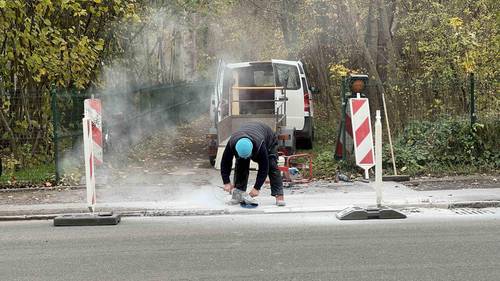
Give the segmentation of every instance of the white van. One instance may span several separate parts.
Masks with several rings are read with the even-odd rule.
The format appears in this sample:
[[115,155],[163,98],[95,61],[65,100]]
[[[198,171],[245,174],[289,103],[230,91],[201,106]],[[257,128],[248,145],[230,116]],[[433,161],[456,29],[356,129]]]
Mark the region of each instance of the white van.
[[[305,73],[303,65],[300,61],[273,60],[269,61],[246,62],[226,64],[220,63],[214,91],[211,98],[211,105],[210,116],[213,123],[209,133],[209,154],[211,162],[215,164],[215,157],[217,153],[217,149],[227,137],[227,134],[221,135],[221,127],[227,126],[221,123],[228,117],[247,116],[265,117],[267,115],[276,115],[280,107],[286,111],[283,116],[287,119],[283,124],[288,131],[294,132],[294,137],[299,147],[311,149],[314,137],[312,94],[315,88],[310,88]],[[284,104],[277,102],[282,100]]]

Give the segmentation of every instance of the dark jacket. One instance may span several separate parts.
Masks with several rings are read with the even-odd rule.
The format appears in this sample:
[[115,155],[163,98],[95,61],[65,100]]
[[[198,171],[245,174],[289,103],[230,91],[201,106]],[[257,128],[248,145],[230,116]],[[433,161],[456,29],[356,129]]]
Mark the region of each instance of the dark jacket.
[[264,124],[256,122],[251,122],[243,124],[236,132],[234,132],[231,136],[224,151],[221,161],[221,174],[224,184],[230,183],[230,175],[233,161],[233,157],[237,155],[235,147],[238,140],[242,138],[246,138],[250,139],[253,145],[252,153],[250,159],[258,163],[259,167],[256,182],[254,186],[256,189],[260,189],[264,182],[267,176],[269,168],[269,152],[274,148],[277,143],[276,135],[275,134],[270,127]]

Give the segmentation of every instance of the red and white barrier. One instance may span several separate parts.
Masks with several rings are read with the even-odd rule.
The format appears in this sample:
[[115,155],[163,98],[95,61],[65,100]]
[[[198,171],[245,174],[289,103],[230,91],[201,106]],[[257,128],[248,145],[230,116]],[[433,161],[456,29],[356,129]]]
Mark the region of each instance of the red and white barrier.
[[349,103],[350,110],[352,117],[352,124],[354,145],[356,164],[365,170],[365,178],[368,178],[368,170],[375,165],[372,131],[371,126],[369,103],[367,98],[350,98]]
[[98,99],[85,99],[84,104],[84,116],[92,121],[92,140],[94,157],[95,165],[97,166],[103,164],[103,149],[102,126],[102,110],[101,101]]
[[94,212],[95,208],[96,201],[95,182],[95,156],[93,152],[94,148],[93,139],[93,128],[92,130],[93,123],[91,119],[85,116],[82,121],[83,123],[83,137],[84,155],[86,178],[87,201],[87,205],[91,212]]

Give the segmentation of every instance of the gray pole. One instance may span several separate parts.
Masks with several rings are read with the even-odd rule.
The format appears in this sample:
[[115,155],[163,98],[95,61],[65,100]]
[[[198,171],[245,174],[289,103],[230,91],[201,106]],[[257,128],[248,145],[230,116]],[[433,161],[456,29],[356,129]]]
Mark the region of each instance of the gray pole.
[[57,96],[56,91],[53,86],[51,90],[52,106],[52,111],[53,133],[54,150],[55,170],[55,180],[57,184],[60,180],[59,157],[58,133],[58,124],[57,101],[56,102]]
[[348,78],[343,77],[342,82],[342,87],[341,85],[342,91],[342,113],[341,128],[342,145],[342,160],[346,160],[347,158],[346,153],[347,155],[346,147],[347,149],[346,142],[346,132],[347,134],[346,127],[346,115],[347,105],[346,94],[345,96],[347,89],[347,83],[346,79]]
[[477,119],[475,111],[475,84],[474,73],[470,73],[470,113],[471,127],[475,124]]

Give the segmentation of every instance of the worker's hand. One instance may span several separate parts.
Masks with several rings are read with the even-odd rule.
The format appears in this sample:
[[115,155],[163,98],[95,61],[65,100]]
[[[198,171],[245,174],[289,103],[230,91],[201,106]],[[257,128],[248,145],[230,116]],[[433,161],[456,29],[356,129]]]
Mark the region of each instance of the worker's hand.
[[228,184],[224,184],[223,188],[224,190],[225,191],[229,193],[232,193],[230,192],[234,189],[234,185],[230,183],[226,183]]
[[252,188],[252,189],[249,193],[250,196],[253,197],[257,197],[259,195],[260,191],[254,188]]

